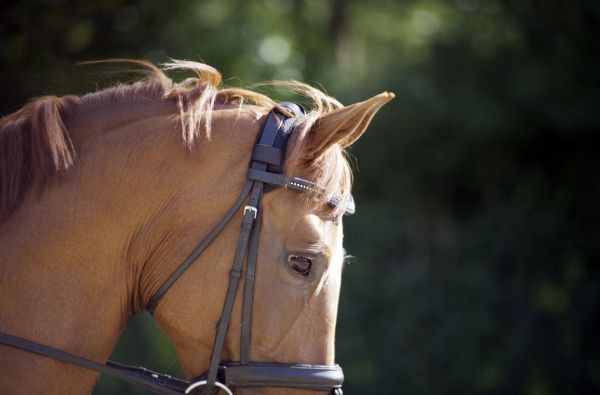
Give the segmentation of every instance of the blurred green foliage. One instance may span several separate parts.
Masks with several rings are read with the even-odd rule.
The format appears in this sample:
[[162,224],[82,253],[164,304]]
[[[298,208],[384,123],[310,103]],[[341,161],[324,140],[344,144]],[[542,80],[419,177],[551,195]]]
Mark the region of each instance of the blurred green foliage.
[[[78,61],[116,57],[143,58],[162,63],[170,57],[202,60],[218,68],[230,86],[277,78],[296,78],[322,86],[346,104],[389,89],[398,97],[378,115],[366,136],[351,150],[357,162],[355,192],[359,213],[346,221],[346,247],[356,258],[344,274],[337,343],[338,361],[346,368],[346,394],[577,394],[600,393],[600,287],[598,263],[600,256],[600,160],[597,152],[600,145],[600,3],[596,1],[476,0],[212,0],[208,1],[43,0],[0,4],[0,111],[5,114],[18,108],[30,97],[46,94],[82,93],[112,82],[93,68],[74,66]],[[116,350],[114,358],[178,373],[173,350],[147,317],[136,317]],[[143,393],[115,381],[102,379],[94,393]]]

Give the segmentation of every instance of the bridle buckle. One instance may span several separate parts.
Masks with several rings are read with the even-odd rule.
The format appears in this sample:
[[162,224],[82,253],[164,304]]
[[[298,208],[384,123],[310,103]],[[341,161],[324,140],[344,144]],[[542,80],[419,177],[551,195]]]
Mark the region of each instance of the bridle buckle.
[[248,211],[253,213],[253,218],[256,219],[257,217],[258,212],[257,208],[249,205],[248,205],[244,207],[244,217]]

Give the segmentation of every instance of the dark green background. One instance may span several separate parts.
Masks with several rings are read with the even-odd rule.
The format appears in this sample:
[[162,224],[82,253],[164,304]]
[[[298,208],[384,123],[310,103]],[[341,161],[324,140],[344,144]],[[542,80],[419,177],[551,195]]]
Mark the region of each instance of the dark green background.
[[[355,192],[359,213],[346,221],[346,247],[357,259],[345,270],[337,342],[338,360],[346,370],[348,394],[583,394],[600,392],[599,241],[600,149],[600,1],[462,0],[359,1],[355,0],[71,1],[47,0],[0,4],[0,112],[6,115],[34,96],[85,92],[111,83],[117,77],[101,75],[95,67],[75,66],[77,61],[115,57],[144,58],[163,63],[168,57],[201,60],[218,68],[230,86],[277,78],[295,78],[319,85],[346,104],[386,90],[394,91],[398,97],[377,116],[366,136],[351,150],[357,162]],[[125,334],[113,358],[175,372],[179,371],[169,342],[158,334],[147,317],[137,317]],[[94,394],[143,393],[115,381],[102,379]]]

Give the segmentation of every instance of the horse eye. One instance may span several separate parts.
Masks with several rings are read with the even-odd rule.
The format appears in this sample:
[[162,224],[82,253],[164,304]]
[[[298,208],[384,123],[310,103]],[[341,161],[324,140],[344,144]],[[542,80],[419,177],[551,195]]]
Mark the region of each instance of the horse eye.
[[289,255],[287,259],[287,264],[294,272],[298,274],[306,277],[310,272],[312,264],[312,260],[308,257],[293,255]]

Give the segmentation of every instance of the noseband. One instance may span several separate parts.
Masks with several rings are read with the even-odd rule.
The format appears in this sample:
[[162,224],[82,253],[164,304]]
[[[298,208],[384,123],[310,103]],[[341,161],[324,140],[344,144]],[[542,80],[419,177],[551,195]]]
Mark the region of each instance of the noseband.
[[[109,361],[105,365],[38,343],[10,335],[0,333],[0,343],[104,373],[143,387],[160,394],[197,393],[203,395],[214,394],[219,388],[231,395],[230,387],[280,387],[327,391],[332,395],[341,395],[344,376],[340,365],[324,365],[250,362],[251,319],[260,227],[261,203],[263,193],[280,186],[296,192],[323,195],[323,189],[311,182],[301,178],[284,176],[283,171],[287,142],[293,130],[297,117],[303,114],[302,108],[292,103],[285,103],[281,105],[296,116],[291,118],[276,109],[270,112],[254,147],[248,173],[248,178],[239,196],[220,221],[170,276],[150,299],[146,308],[151,314],[161,298],[224,228],[248,199],[248,203],[244,207],[240,233],[229,278],[227,292],[218,324],[208,370],[200,376],[190,382],[151,371],[145,368],[129,366]],[[246,264],[242,311],[240,362],[225,362],[221,360],[223,348],[244,263]],[[335,195],[328,198],[328,205],[338,207],[343,201]],[[351,198],[344,209],[347,216],[354,213],[354,203]]]

